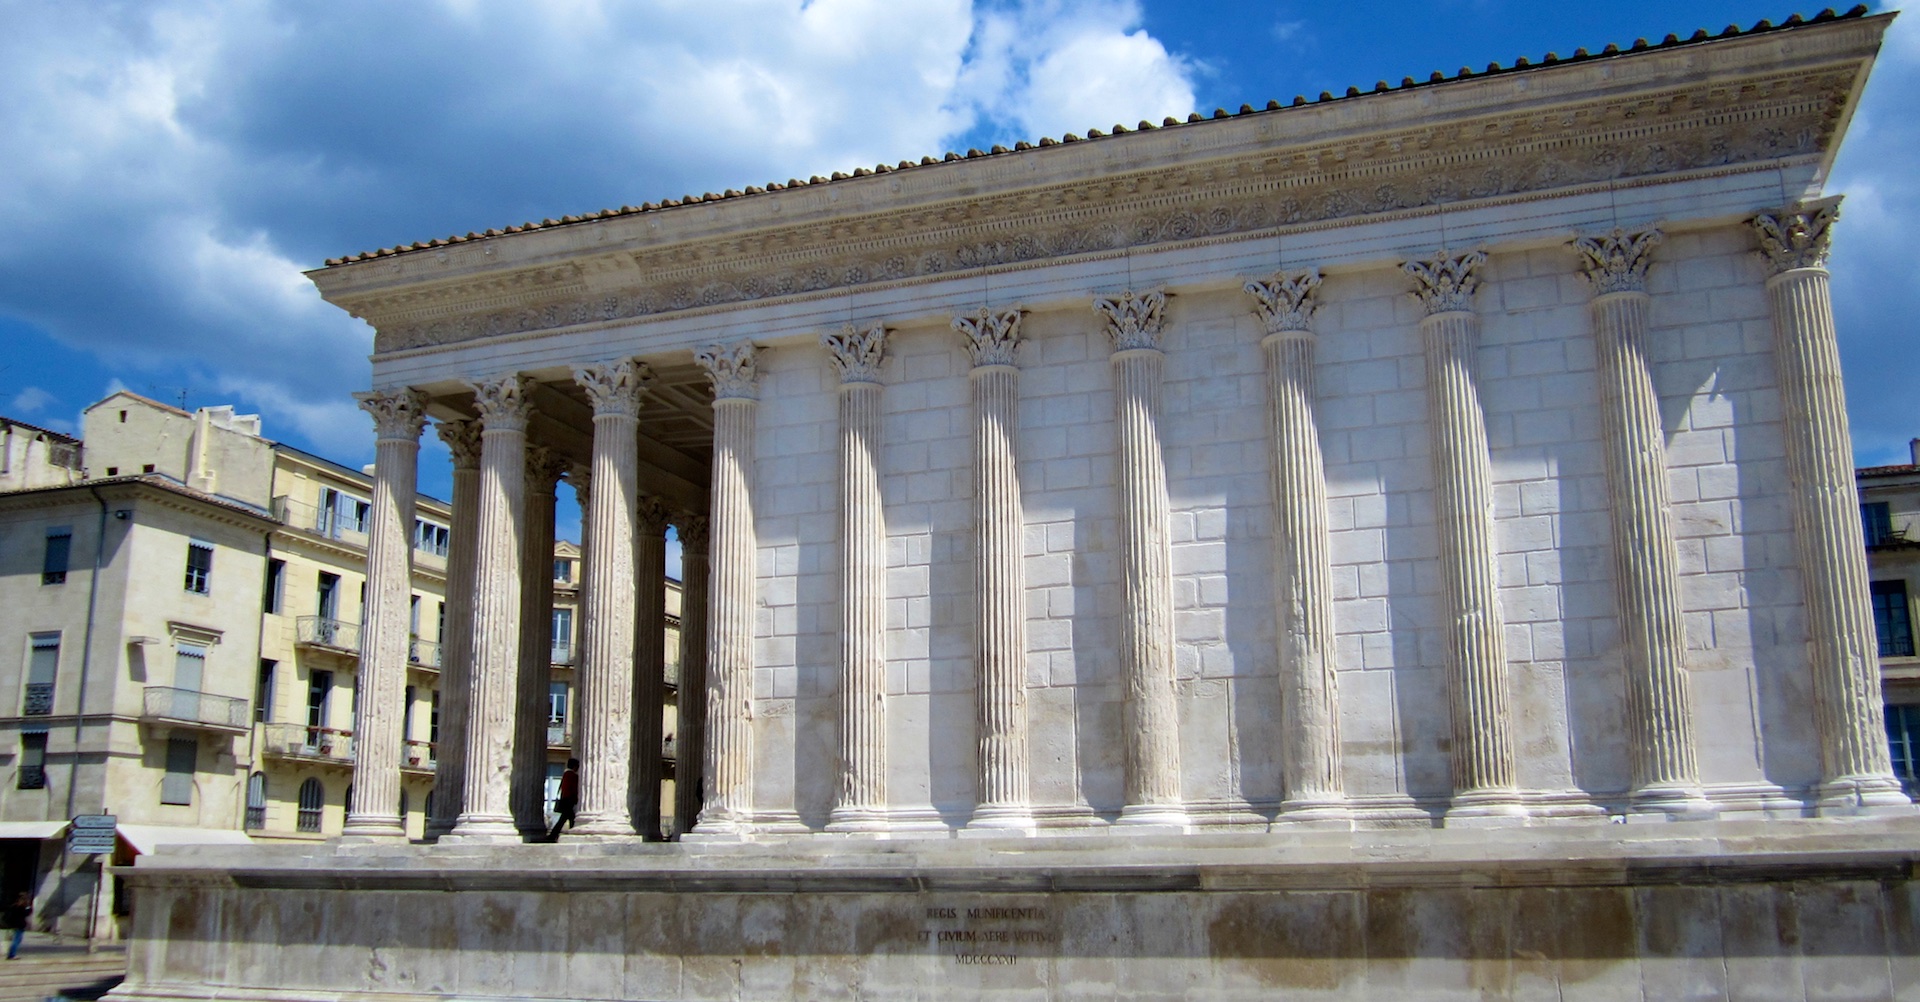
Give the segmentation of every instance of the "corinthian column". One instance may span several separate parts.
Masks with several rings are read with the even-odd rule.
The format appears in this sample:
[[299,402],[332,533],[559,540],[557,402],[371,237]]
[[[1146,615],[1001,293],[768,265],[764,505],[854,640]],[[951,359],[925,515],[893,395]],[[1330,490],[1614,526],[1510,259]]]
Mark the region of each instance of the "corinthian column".
[[590,835],[624,835],[632,832],[628,804],[634,638],[636,505],[638,500],[637,413],[652,373],[644,363],[631,359],[574,369],[575,380],[586,390],[594,411],[594,430],[584,552],[582,655],[577,661],[575,747],[581,762],[577,832]]
[[1636,811],[1662,812],[1672,817],[1705,816],[1714,810],[1700,788],[1685,653],[1685,639],[1659,402],[1646,353],[1650,300],[1644,283],[1654,247],[1664,238],[1656,229],[1631,235],[1617,228],[1611,235],[1574,241],[1594,293],[1591,308],[1602,388],[1603,436],[1609,480],[1615,571],[1622,632],[1627,642],[1628,709],[1634,789],[1631,800]]
[[557,481],[565,469],[564,459],[542,446],[527,447],[526,529],[521,546],[521,622],[510,806],[523,839],[541,841],[546,833],[544,798],[547,760],[546,724],[549,714],[549,686],[551,675],[554,525]]
[[983,309],[974,317],[954,317],[951,325],[964,336],[973,364],[969,377],[974,419],[975,621],[977,765],[978,802],[968,828],[1030,832],[1035,828],[1028,791],[1029,748],[1026,679],[1026,632],[1022,537],[1024,519],[1016,451],[1019,371],[1014,362],[1024,313],[1018,308],[997,312]]
[[424,398],[412,389],[355,394],[360,406],[374,416],[377,432],[377,449],[368,543],[367,596],[361,639],[353,792],[343,835],[405,839],[404,823],[398,812],[404,681],[408,663],[412,528],[414,524],[419,437],[424,426]]
[[711,499],[711,586],[709,598],[707,708],[707,745],[702,766],[706,777],[705,799],[695,835],[744,836],[752,824],[752,663],[755,620],[757,543],[752,498],[754,443],[757,412],[757,349],[747,340],[700,349],[694,356],[713,382],[715,417]]
[[525,526],[526,428],[530,414],[529,379],[516,375],[471,384],[483,429],[472,653],[464,807],[452,834],[463,838],[504,839],[518,836],[509,805],[514,729],[513,725],[520,633],[520,545]]
[[635,546],[635,644],[632,725],[633,770],[628,804],[636,832],[649,841],[661,840],[661,806],[664,693],[665,533],[669,513],[659,498],[642,495],[637,506]]
[[474,600],[474,573],[477,550],[481,438],[480,424],[474,420],[439,421],[435,430],[449,448],[452,462],[452,518],[447,565],[446,615],[441,638],[442,654],[439,689],[441,696],[440,727],[435,749],[436,773],[432,807],[425,834],[432,839],[451,831],[463,809],[469,692],[472,674],[472,611]]
[[1345,821],[1349,816],[1344,794],[1339,733],[1327,491],[1315,413],[1314,357],[1316,340],[1311,325],[1321,278],[1317,269],[1294,274],[1276,273],[1269,281],[1245,283],[1267,332],[1261,344],[1265,354],[1272,462],[1270,486],[1274,516],[1272,547],[1282,700],[1279,735],[1284,793],[1278,821]]
[[709,544],[708,517],[686,512],[678,514],[676,525],[682,548],[681,665],[679,686],[676,749],[675,836],[689,832],[699,818],[704,781],[707,711],[708,550]]
[[1447,619],[1449,684],[1451,692],[1453,801],[1447,823],[1526,816],[1516,786],[1502,618],[1495,579],[1490,455],[1477,385],[1476,352],[1481,325],[1470,304],[1479,279],[1473,272],[1486,258],[1476,251],[1455,258],[1442,251],[1435,259],[1404,264],[1428,313],[1420,324],[1426,351],[1429,410],[1443,590]]
[[1124,736],[1126,801],[1119,822],[1123,825],[1188,825],[1182,799],[1175,690],[1169,503],[1157,424],[1164,362],[1160,344],[1164,322],[1165,294],[1157,291],[1137,295],[1130,290],[1119,298],[1095,300],[1114,350],[1109,359],[1114,381],[1119,460],[1123,617],[1120,655],[1125,688]]
[[885,533],[878,469],[881,393],[880,368],[885,359],[887,330],[878,324],[864,329],[847,324],[840,332],[824,334],[821,341],[841,379],[840,393],[841,641],[840,781],[828,825],[828,831],[877,832],[887,829],[887,749],[885,633]]
[[1818,810],[1824,814],[1856,813],[1881,808],[1906,808],[1909,804],[1892,772],[1885,732],[1876,630],[1872,619],[1863,534],[1826,265],[1837,198],[1755,217],[1753,224],[1773,276],[1768,281],[1795,528],[1807,608],[1816,720],[1821,743],[1822,773]]

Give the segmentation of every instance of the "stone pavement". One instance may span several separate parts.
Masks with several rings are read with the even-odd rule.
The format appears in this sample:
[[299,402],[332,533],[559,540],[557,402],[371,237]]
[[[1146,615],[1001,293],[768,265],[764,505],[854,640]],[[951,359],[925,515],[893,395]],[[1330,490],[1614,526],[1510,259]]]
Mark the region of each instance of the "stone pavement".
[[0,961],[0,1002],[39,1002],[46,999],[97,999],[121,982],[127,969],[127,954],[124,945],[103,945],[90,954],[84,940],[41,933],[29,933],[18,957],[11,961]]

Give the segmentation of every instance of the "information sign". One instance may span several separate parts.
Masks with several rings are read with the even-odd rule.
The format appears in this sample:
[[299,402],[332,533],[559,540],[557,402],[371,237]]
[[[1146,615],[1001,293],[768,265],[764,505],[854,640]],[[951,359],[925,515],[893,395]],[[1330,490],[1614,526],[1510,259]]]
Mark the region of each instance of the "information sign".
[[96,815],[80,815],[73,818],[68,837],[68,851],[77,854],[109,854],[114,851],[116,838],[117,816],[109,814]]

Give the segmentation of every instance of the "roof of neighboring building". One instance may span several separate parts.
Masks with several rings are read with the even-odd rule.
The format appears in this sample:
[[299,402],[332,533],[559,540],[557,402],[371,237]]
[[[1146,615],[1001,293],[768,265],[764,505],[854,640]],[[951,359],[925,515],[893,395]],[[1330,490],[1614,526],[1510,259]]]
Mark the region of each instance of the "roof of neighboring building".
[[124,396],[165,411],[184,417],[193,417],[192,413],[175,406],[147,397],[129,390],[122,389],[114,392],[86,407],[83,412],[89,412],[105,404],[114,398]]
[[0,504],[48,496],[62,492],[81,492],[96,488],[128,486],[153,488],[238,514],[276,524],[280,521],[268,510],[231,498],[195,490],[175,479],[164,474],[153,473],[89,479],[70,484],[0,492]]
[[77,445],[81,442],[79,438],[14,418],[0,415],[0,424],[4,424],[28,429],[52,439],[71,444]]
[[[345,478],[357,481],[366,481],[370,478],[363,471],[349,467],[336,461],[279,441],[267,440],[275,451],[289,453],[315,465],[325,468]],[[416,500],[444,507],[450,507],[450,502],[421,493],[417,495]]]
[[[391,247],[325,260],[328,268],[351,263],[507,235],[729,199],[753,196],[791,188],[831,183],[896,171],[938,166],[944,163],[1012,154],[1031,149],[1105,138],[1109,134],[1093,127],[1084,137],[1068,132],[1058,140],[1045,136],[1036,143],[1017,142],[1012,149],[997,144],[987,151],[971,148],[964,154],[950,151],[940,158],[930,156],[846,172],[747,187],[621,207],[476,232]],[[1423,82],[1408,75],[1396,87],[1381,79],[1368,92],[1351,85],[1341,97],[1325,90],[1312,103],[1303,95],[1293,97],[1290,107],[1271,99],[1261,110],[1244,103],[1236,113],[1216,108],[1210,119],[1279,113],[1302,106],[1364,97],[1370,94],[1409,90],[1469,79],[1534,71],[1550,66],[1610,58],[1633,52],[1689,46],[1716,40],[1788,30],[1804,25],[1868,16],[1869,8],[1862,3],[1839,15],[1827,8],[1810,19],[1796,13],[1779,24],[1763,19],[1747,30],[1731,24],[1716,35],[1701,28],[1686,39],[1670,33],[1658,44],[1637,38],[1627,49],[1612,43],[1596,54],[1580,47],[1568,58],[1549,51],[1537,63],[1522,55],[1510,67],[1494,62],[1481,72],[1465,66],[1452,76],[1436,70]],[[1190,126],[1209,119],[1194,112],[1184,122],[1168,116],[1159,126],[1143,119],[1133,130],[1116,124],[1110,134]]]
[[1856,478],[1920,474],[1920,464],[1895,464],[1891,465],[1857,468],[1856,473]]

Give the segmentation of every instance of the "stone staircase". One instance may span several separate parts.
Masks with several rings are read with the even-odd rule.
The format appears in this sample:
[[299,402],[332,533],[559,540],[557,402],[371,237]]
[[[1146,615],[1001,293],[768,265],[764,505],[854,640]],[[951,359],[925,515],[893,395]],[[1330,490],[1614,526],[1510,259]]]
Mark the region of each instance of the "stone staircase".
[[18,957],[10,962],[0,958],[0,1002],[39,1002],[56,998],[93,1000],[99,998],[121,981],[127,971],[127,955],[123,945],[104,946],[90,954],[82,942],[56,939],[42,934],[29,934]]

